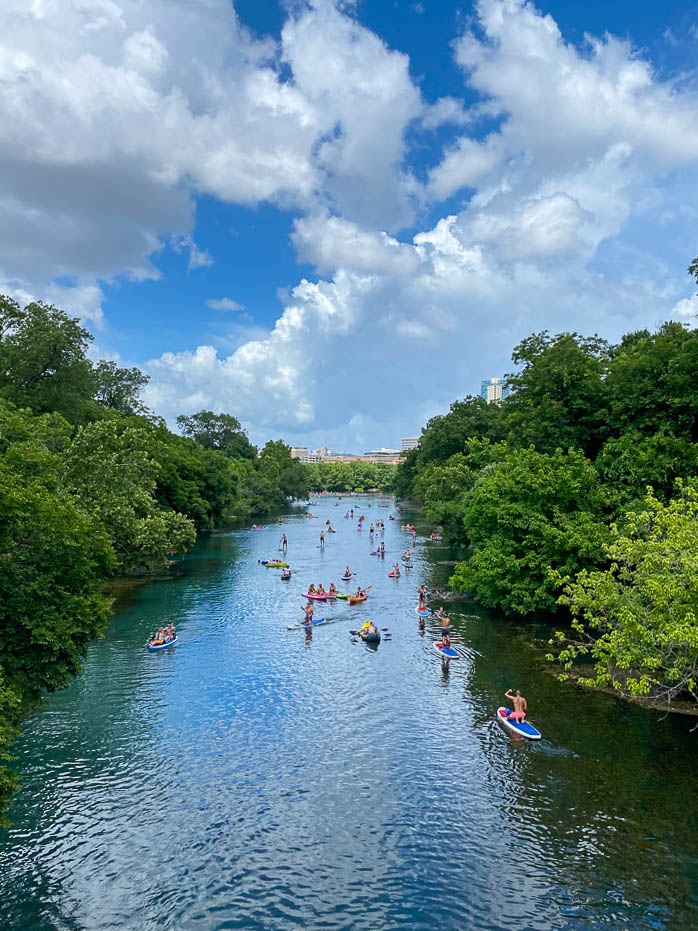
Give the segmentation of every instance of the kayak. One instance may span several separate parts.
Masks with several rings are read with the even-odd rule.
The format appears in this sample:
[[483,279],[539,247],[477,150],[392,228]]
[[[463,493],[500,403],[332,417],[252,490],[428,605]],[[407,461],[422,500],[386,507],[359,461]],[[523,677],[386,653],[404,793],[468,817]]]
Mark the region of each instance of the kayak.
[[418,606],[414,609],[418,615],[422,617],[426,617],[430,616],[431,612],[429,608],[424,607],[424,608]]
[[288,568],[288,562],[276,561],[262,561],[263,565],[268,568]]
[[291,579],[291,572],[288,572],[288,574],[282,573],[281,577],[281,580],[283,580],[287,581]]
[[348,600],[351,605],[363,602],[367,600],[367,595],[359,597],[353,596],[349,596]]
[[163,643],[152,641],[147,645],[149,652],[154,652],[173,647],[177,644],[178,638],[176,636],[171,640]]
[[498,707],[496,715],[498,722],[511,732],[531,740],[540,740],[542,736],[540,732],[528,721],[517,721],[509,720],[509,715],[512,713],[510,708]]
[[314,594],[302,593],[302,597],[304,597],[310,600],[325,600],[336,596],[327,593],[321,594]]
[[307,628],[311,626],[317,626],[326,623],[328,619],[322,618],[314,619],[313,618],[312,625],[305,621],[295,625],[288,626],[287,629],[290,630],[294,630],[303,628]]
[[434,644],[435,649],[445,658],[452,659],[459,658],[458,652],[452,647],[444,647],[440,641]]
[[369,633],[368,628],[370,622],[365,622],[359,631],[359,635],[364,642],[369,643],[379,643],[381,639],[381,633],[376,629],[376,631]]

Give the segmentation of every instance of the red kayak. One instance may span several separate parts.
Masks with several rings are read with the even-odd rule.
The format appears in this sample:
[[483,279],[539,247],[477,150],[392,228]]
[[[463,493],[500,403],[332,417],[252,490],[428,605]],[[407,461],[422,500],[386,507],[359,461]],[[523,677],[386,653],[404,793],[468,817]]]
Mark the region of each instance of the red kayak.
[[360,597],[350,596],[348,600],[350,605],[360,603],[366,601],[368,596],[365,595]]

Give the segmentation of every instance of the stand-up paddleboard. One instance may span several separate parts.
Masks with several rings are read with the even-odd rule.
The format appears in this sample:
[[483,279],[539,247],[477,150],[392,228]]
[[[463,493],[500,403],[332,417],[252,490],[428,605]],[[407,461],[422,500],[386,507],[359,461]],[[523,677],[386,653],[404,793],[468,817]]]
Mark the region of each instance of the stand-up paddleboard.
[[330,619],[321,618],[313,619],[312,624],[306,622],[302,622],[295,625],[291,625],[286,628],[289,630],[295,630],[303,628],[308,628],[311,626],[317,626],[326,623]]
[[175,636],[172,640],[161,643],[156,643],[152,642],[147,645],[149,652],[155,652],[163,650],[172,647],[176,646],[179,639]]
[[415,609],[416,613],[421,617],[429,617],[431,613],[431,609],[425,607],[423,608],[417,606]]
[[444,647],[441,642],[435,642],[434,647],[442,656],[446,658],[451,659],[459,658],[458,652],[452,647]]
[[347,575],[342,576],[341,579],[343,581],[350,581],[352,577],[351,573],[350,575],[346,576]]
[[393,571],[388,574],[388,577],[393,578],[398,578],[400,577],[400,573],[396,573]]
[[496,717],[501,725],[511,732],[531,740],[540,740],[542,736],[540,732],[527,720],[521,721],[510,720],[511,709],[502,707],[498,707]]

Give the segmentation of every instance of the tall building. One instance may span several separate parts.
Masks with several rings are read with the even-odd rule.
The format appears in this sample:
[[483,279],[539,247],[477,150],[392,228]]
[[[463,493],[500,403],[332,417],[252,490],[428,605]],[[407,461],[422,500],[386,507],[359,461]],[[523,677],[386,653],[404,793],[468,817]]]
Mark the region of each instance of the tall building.
[[489,403],[500,403],[505,398],[509,396],[511,390],[504,380],[498,377],[494,377],[486,380],[482,380],[481,385],[481,396]]
[[402,438],[401,444],[401,448],[403,452],[418,448],[420,437],[418,436],[416,437],[410,437]]
[[308,447],[291,447],[291,451],[290,454],[291,458],[304,459],[308,454]]

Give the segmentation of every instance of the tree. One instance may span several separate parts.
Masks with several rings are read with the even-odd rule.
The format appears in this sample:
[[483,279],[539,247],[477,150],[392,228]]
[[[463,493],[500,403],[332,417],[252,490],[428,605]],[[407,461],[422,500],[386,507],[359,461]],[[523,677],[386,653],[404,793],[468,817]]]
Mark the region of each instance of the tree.
[[585,566],[598,565],[603,557],[603,545],[609,533],[602,517],[605,498],[593,465],[577,450],[546,455],[530,449],[512,451],[500,461],[483,469],[467,499],[463,523],[473,551],[469,560],[458,565],[451,582],[455,590],[468,592],[484,605],[523,615],[538,611],[554,611],[559,589],[550,573],[556,568],[561,576],[572,575]]
[[153,569],[165,566],[169,556],[186,551],[196,540],[194,524],[182,514],[158,506],[155,495],[160,459],[164,454],[163,446],[152,425],[127,417],[121,420],[98,421],[80,428],[65,454],[63,465],[64,486],[76,496],[86,510],[97,517],[111,539],[119,566],[122,570]]
[[606,547],[607,568],[594,570],[583,569],[566,586],[558,602],[570,608],[574,616],[572,627],[574,634],[558,633],[557,638],[564,646],[557,659],[569,673],[578,657],[591,657],[595,672],[578,680],[585,685],[595,687],[611,686],[623,694],[644,696],[653,694],[667,701],[686,693],[698,701],[698,491],[695,485],[686,485],[669,504],[662,504],[648,488],[643,510],[627,513],[623,527],[612,527],[612,538]]
[[147,414],[147,409],[140,400],[140,394],[142,390],[149,382],[149,377],[135,367],[131,368],[122,368],[117,366],[115,362],[101,360],[93,370],[94,386],[94,399],[104,407],[115,410],[125,415]]
[[608,397],[608,425],[614,436],[618,436],[630,430],[652,436],[656,431],[698,442],[698,332],[689,330],[677,322],[669,322],[662,325],[656,333],[641,332],[623,340],[611,359],[605,386]]
[[218,450],[229,456],[250,459],[254,459],[257,453],[256,448],[250,444],[247,436],[240,423],[234,416],[227,414],[218,414],[205,410],[189,416],[181,415],[177,417],[177,423],[183,435],[194,440],[206,449]]
[[534,445],[539,452],[553,453],[557,448],[578,447],[593,459],[606,433],[606,388],[604,383],[610,352],[609,344],[597,336],[586,338],[574,333],[563,333],[552,337],[545,331],[526,338],[516,346],[512,354],[513,362],[524,367],[519,373],[506,376],[513,393],[502,406],[510,441],[522,446]]
[[54,306],[40,302],[30,303],[23,310],[12,298],[0,297],[0,393],[18,405],[29,407],[36,413],[57,411],[73,422],[82,418],[92,395],[91,365],[85,354],[92,337],[79,323],[78,318],[72,318]]

